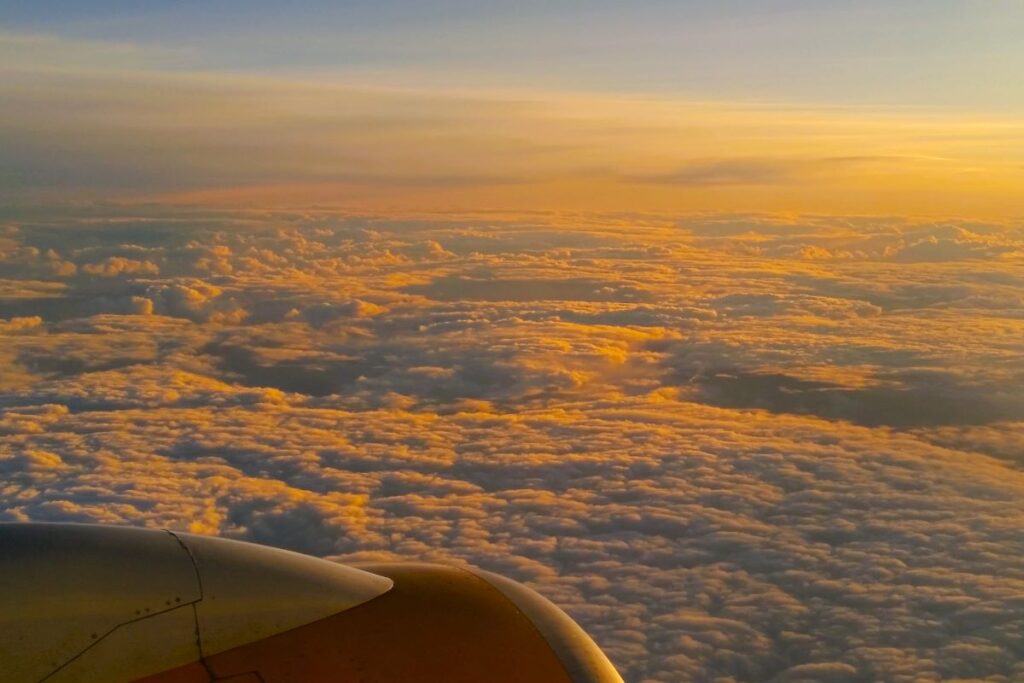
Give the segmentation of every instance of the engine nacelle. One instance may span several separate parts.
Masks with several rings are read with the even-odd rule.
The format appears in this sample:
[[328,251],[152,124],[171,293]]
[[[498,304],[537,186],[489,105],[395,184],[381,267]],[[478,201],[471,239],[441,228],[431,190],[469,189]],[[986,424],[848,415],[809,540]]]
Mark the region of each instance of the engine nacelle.
[[6,683],[133,683],[205,683],[228,680],[238,683],[472,683],[621,683],[622,679],[596,644],[570,617],[535,591],[504,577],[481,571],[417,563],[351,567],[283,550],[241,542],[161,530],[74,524],[0,524],[0,670]]

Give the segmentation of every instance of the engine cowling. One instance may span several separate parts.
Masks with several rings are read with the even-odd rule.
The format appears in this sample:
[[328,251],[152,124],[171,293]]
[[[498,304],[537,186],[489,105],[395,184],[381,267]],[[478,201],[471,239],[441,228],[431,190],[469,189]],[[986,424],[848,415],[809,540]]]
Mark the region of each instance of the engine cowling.
[[482,571],[418,563],[375,565],[355,568],[283,550],[236,541],[160,530],[73,524],[0,524],[0,664],[6,682],[193,683],[228,680],[244,683],[403,683],[414,681],[474,682],[609,683],[622,680],[601,650],[570,617],[535,591],[504,577]]

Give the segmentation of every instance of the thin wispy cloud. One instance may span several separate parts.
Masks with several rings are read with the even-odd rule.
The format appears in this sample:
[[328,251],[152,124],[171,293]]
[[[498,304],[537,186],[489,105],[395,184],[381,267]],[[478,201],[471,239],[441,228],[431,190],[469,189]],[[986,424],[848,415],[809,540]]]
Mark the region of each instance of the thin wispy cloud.
[[4,65],[0,138],[6,150],[0,162],[6,201],[46,201],[58,198],[146,198],[179,196],[195,202],[329,203],[353,207],[563,209],[796,209],[1002,216],[1013,212],[1024,178],[1019,169],[1024,127],[1010,117],[895,110],[842,111],[826,107],[711,104],[685,98],[620,96],[535,90],[447,90],[346,85],[329,80],[209,71],[159,62],[168,55],[132,45],[66,42],[58,38],[4,34],[0,41],[14,55],[28,47],[57,55],[55,63],[22,57]]

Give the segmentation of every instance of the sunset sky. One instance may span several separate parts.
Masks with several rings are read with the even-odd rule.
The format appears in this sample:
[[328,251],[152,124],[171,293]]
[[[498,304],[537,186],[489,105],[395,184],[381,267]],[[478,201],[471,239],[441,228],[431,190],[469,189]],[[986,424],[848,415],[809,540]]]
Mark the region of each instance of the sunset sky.
[[994,0],[875,2],[582,2],[361,1],[353,2],[111,2],[7,3],[0,11],[0,143],[3,147],[0,198],[10,202],[77,198],[243,204],[323,204],[374,209],[760,210],[988,217],[1019,215],[1024,180],[1024,89],[1014,87],[1024,66],[1024,4]]
[[26,2],[0,1],[0,521],[69,521],[140,525],[251,540],[348,562],[422,560],[477,566],[517,578],[552,598],[592,633],[630,683],[836,683],[1024,680],[1024,1],[1013,0],[777,1],[454,0]]

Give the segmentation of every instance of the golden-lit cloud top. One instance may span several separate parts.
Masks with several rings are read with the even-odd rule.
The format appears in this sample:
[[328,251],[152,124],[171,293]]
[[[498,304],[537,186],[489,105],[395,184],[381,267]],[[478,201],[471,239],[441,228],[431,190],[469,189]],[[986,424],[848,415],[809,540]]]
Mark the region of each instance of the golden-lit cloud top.
[[400,219],[322,210],[226,211],[202,207],[106,206],[7,212],[0,235],[0,519],[126,522],[245,538],[352,561],[421,559],[479,565],[530,582],[570,610],[610,653],[628,680],[1011,680],[1019,675],[1024,623],[1024,472],[1024,355],[1024,232],[1016,223],[764,215],[479,214]]

